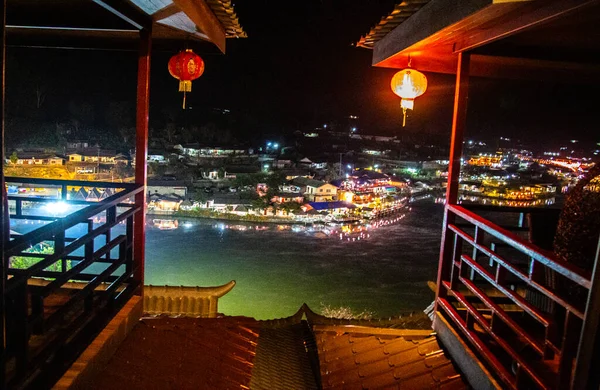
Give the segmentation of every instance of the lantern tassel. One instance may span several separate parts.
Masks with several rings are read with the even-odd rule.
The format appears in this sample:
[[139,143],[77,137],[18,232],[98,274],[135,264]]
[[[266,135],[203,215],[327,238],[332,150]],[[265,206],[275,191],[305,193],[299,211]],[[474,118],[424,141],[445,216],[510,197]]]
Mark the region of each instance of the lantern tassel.
[[403,125],[401,126],[405,127],[406,120],[406,116],[407,110],[406,108],[403,108]]
[[186,91],[184,91],[183,98],[183,105],[182,107],[185,111],[186,103]]

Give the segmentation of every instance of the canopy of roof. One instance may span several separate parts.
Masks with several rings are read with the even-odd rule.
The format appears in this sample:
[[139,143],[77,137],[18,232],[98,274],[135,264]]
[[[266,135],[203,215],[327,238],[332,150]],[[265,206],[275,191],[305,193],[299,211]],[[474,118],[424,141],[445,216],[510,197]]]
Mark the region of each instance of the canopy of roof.
[[[398,5],[394,11],[356,44],[362,47],[373,48],[373,66],[399,68],[407,67],[410,56],[413,67],[420,70],[442,73],[456,73],[457,52],[471,51],[471,76],[511,78],[527,78],[568,77],[576,70],[579,82],[600,81],[600,0],[474,0],[466,2],[459,0],[430,0],[425,4],[413,4],[408,0]],[[402,11],[403,5],[412,11]],[[413,10],[417,5],[422,6],[417,10]]]
[[136,43],[140,29],[152,27],[152,37],[155,42],[178,40],[185,40],[189,42],[209,42],[221,51],[225,53],[225,38],[243,38],[247,36],[240,24],[230,0],[26,0],[7,0],[7,44],[13,46],[30,46],[76,48],[80,47],[91,48],[137,48]]

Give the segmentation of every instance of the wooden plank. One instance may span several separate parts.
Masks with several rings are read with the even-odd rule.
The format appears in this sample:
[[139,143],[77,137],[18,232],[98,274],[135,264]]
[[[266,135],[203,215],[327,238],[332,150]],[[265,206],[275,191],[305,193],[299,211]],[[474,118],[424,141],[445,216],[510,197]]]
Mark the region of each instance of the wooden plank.
[[140,206],[141,210],[134,215],[134,280],[139,283],[139,295],[143,295],[143,291],[145,255],[145,215],[147,172],[148,137],[149,115],[149,99],[150,77],[151,49],[152,44],[151,29],[145,29],[140,32],[141,38],[138,62],[137,99],[136,114],[136,158],[135,183],[144,186],[144,190],[135,195],[135,201],[136,205]]
[[219,49],[223,53],[225,53],[225,46],[226,34],[224,29],[218,19],[204,0],[174,0],[174,3],[196,24],[197,28],[209,38]]
[[159,21],[167,18],[175,14],[180,11],[178,7],[173,3],[171,3],[171,4],[161,9],[153,14],[152,13],[152,18],[154,22],[158,22]]

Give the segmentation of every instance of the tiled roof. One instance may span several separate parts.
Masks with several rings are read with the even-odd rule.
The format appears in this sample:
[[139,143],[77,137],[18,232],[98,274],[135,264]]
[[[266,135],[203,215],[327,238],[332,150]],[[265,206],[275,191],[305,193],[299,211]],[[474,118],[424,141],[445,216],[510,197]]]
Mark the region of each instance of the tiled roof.
[[210,319],[172,318],[160,317],[155,319],[142,319],[127,337],[102,373],[94,379],[92,389],[114,389],[116,385],[120,388],[131,390],[162,389],[248,389],[255,355],[259,329],[258,321],[244,317],[229,317]]
[[389,15],[382,18],[379,23],[375,26],[365,35],[361,37],[355,46],[372,49],[375,44],[391,31],[415,13],[431,0],[404,0],[397,4]]
[[[311,363],[310,356],[307,352],[305,337],[306,333],[311,333],[306,322],[300,322],[293,325],[278,327],[266,327],[261,329],[256,352],[255,363],[250,384],[250,389],[257,390],[319,389]],[[317,362],[315,358],[313,362],[316,367]]]
[[230,0],[207,0],[206,3],[208,4],[212,11],[222,24],[225,30],[227,38],[247,38],[247,33],[243,29],[235,12],[233,4]]
[[300,186],[309,186],[318,188],[328,183],[318,180],[316,180],[304,177],[297,177],[291,180],[292,184]]
[[210,287],[173,286],[158,286],[148,285],[144,286],[144,312],[151,315],[183,315],[187,317],[204,317],[215,318],[218,313],[218,299],[233,289],[235,282],[233,280],[223,285]]
[[211,319],[169,318],[143,319],[132,331],[99,377],[95,378],[91,389],[112,389],[117,382],[122,389],[223,389],[228,388],[268,390],[289,389],[373,389],[377,388],[438,389],[464,389],[468,388],[439,344],[431,330],[398,328],[417,323],[396,318],[379,321],[338,320],[318,315],[304,304],[293,316],[261,322],[247,317],[224,317]]
[[318,211],[322,210],[326,210],[342,208],[344,208],[353,209],[357,207],[353,204],[349,202],[341,201],[335,201],[331,202],[309,202],[308,204],[314,209]]
[[320,326],[313,329],[317,344],[323,389],[352,388],[362,389],[389,388],[424,389],[464,389],[468,388],[444,351],[439,345],[435,335],[425,336],[421,334],[411,335],[411,331],[389,329],[383,334],[355,333],[353,327],[343,326]]

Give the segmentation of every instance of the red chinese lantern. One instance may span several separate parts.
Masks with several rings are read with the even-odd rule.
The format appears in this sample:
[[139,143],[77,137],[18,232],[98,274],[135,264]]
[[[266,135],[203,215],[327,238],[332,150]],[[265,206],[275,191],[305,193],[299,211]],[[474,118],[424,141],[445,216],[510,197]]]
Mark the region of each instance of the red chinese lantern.
[[427,90],[427,80],[425,75],[413,69],[409,68],[396,73],[391,80],[391,87],[394,93],[402,98],[401,102],[401,106],[403,110],[403,126],[405,126],[407,108],[411,110],[414,108],[414,99],[422,95]]
[[184,93],[183,103],[183,107],[185,110],[186,94],[187,92],[191,92],[192,80],[196,79],[202,75],[204,71],[204,63],[200,56],[196,55],[190,48],[175,55],[169,60],[168,69],[171,75],[180,81],[179,86],[179,91]]

